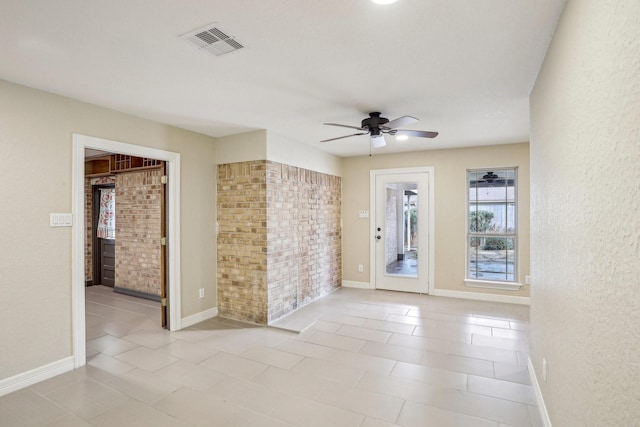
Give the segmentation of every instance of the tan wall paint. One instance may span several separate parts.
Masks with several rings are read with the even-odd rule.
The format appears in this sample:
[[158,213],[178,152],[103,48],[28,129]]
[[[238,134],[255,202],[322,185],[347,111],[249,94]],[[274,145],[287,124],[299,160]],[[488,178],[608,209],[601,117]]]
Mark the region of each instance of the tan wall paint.
[[262,160],[268,160],[292,166],[336,176],[342,176],[342,159],[336,156],[295,141],[291,141],[275,133],[264,130],[250,132],[223,137],[216,139],[216,159],[218,164],[224,164]]
[[[640,419],[640,123],[640,2],[633,0],[611,2],[594,0],[570,0],[559,23],[531,97],[531,131],[532,235],[531,358],[553,426],[637,426]],[[542,357],[548,361],[548,377],[545,383],[542,378]]]
[[215,149],[217,164],[227,164],[248,161],[265,160],[267,157],[267,131],[263,130],[256,131],[216,138]]
[[307,145],[294,141],[289,140],[270,131],[267,136],[267,159],[273,161],[284,164],[335,176],[342,176],[342,159],[336,156]]
[[[181,153],[181,196],[182,316],[187,316],[216,306],[215,277],[216,273],[215,242],[215,166],[214,139],[190,132],[55,95],[0,81],[0,178],[3,185],[2,194],[0,232],[2,239],[0,246],[0,320],[3,324],[0,333],[3,349],[0,353],[0,380],[70,356],[72,344],[71,325],[71,228],[49,228],[49,212],[71,212],[72,184],[72,134],[76,133]],[[197,290],[205,286],[207,298],[199,300]]]
[[[505,166],[518,166],[518,193],[519,261],[518,274],[522,284],[529,270],[529,147],[527,143],[471,148],[428,151],[343,159],[343,278],[348,281],[369,282],[369,248],[371,235],[369,220],[358,218],[358,210],[370,210],[369,183],[369,170],[429,166],[435,167],[435,288],[471,292],[495,293],[514,296],[529,296],[529,287],[524,285],[519,291],[499,291],[469,288],[464,285],[465,267],[466,169]],[[364,273],[357,272],[358,264],[364,265]]]

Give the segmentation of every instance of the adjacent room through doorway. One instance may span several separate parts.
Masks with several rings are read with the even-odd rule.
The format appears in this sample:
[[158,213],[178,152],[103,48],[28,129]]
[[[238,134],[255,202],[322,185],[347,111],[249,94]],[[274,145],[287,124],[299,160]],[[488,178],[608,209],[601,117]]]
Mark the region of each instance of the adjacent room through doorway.
[[[164,245],[166,236],[165,206],[166,192],[165,162],[154,159],[87,149],[85,155],[85,282],[87,286],[107,286],[115,292],[154,301],[166,308],[166,265]],[[166,327],[167,321],[165,310],[160,310],[162,314],[158,320],[159,326]]]

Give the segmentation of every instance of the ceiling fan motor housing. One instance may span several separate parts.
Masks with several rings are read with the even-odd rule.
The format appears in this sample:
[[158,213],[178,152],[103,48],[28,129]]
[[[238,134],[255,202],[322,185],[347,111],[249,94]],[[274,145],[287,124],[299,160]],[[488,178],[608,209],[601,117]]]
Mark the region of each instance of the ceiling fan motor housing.
[[372,112],[368,114],[371,117],[364,119],[361,123],[361,127],[369,129],[373,135],[380,135],[380,127],[390,121],[386,118],[382,117],[380,112]]

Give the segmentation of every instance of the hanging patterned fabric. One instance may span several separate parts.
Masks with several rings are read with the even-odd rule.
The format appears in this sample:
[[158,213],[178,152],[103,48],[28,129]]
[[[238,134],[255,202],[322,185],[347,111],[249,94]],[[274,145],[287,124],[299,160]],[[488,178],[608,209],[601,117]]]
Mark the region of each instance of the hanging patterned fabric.
[[115,239],[115,235],[116,231],[115,226],[115,188],[102,188],[100,191],[100,207],[97,231],[97,237],[107,239]]

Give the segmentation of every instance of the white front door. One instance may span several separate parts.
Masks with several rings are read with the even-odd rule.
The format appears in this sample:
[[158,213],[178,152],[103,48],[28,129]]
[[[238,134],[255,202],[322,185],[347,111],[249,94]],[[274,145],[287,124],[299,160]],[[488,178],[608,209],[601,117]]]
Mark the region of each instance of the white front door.
[[372,178],[375,182],[374,196],[375,200],[374,215],[372,219],[373,231],[373,265],[374,281],[376,289],[382,289],[421,293],[428,293],[429,288],[430,230],[429,222],[430,204],[429,171],[413,172],[391,171],[372,171]]

